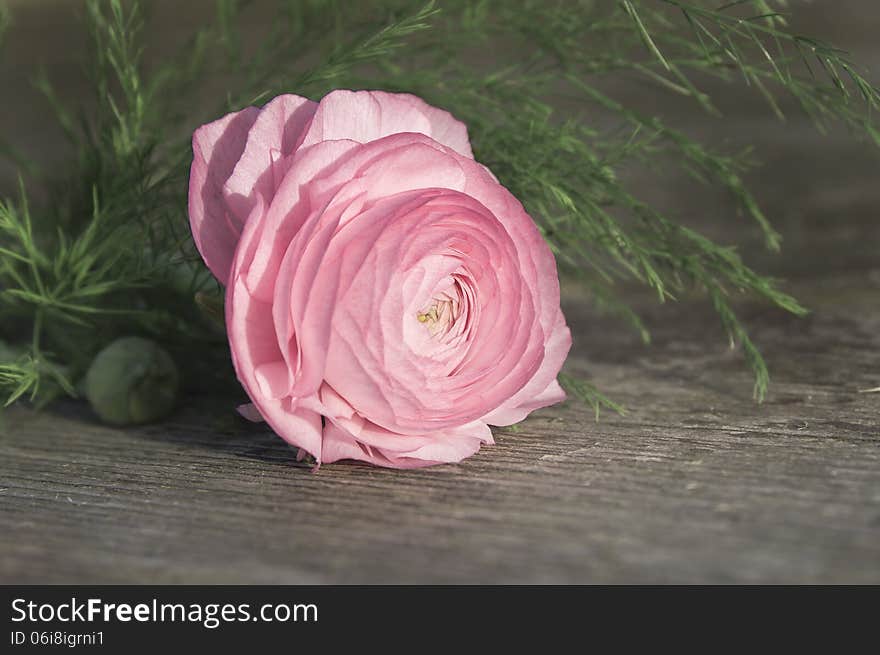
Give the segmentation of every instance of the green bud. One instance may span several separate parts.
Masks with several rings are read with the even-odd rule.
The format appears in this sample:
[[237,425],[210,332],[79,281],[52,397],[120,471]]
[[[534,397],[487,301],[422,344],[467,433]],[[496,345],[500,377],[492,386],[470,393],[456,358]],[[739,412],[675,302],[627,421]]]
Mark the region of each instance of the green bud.
[[170,413],[175,404],[179,387],[179,373],[176,365],[168,353],[153,341],[138,337],[127,337],[118,339],[102,350],[94,359],[86,375],[85,382],[86,395],[94,411],[104,422],[117,425],[145,423],[158,420]]

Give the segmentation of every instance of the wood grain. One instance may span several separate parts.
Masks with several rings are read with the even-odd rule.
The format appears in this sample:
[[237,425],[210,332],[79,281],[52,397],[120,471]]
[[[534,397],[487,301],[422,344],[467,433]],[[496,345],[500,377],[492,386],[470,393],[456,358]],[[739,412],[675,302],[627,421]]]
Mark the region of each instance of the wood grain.
[[[313,474],[279,438],[232,415],[233,398],[195,397],[165,424],[124,431],[99,425],[82,405],[70,401],[43,415],[19,406],[3,414],[0,432],[0,582],[480,583],[663,582],[880,582],[880,395],[858,391],[880,385],[880,196],[877,153],[840,135],[818,138],[807,123],[795,120],[784,130],[745,109],[724,122],[722,138],[760,141],[767,168],[753,179],[766,208],[786,235],[786,250],[780,258],[762,254],[753,229],[742,223],[707,223],[706,212],[731,214],[727,199],[678,179],[662,184],[645,177],[645,191],[714,234],[741,242],[746,259],[789,280],[788,287],[813,310],[803,321],[746,302],[739,307],[769,360],[773,377],[769,400],[760,406],[751,401],[751,381],[738,352],[729,350],[713,313],[693,298],[660,307],[638,290],[626,291],[653,330],[654,344],[647,346],[575,294],[566,298],[565,310],[577,339],[567,370],[588,376],[631,411],[624,417],[604,413],[598,423],[590,410],[575,403],[536,413],[516,430],[497,431],[497,444],[460,465],[415,471],[391,471],[354,464],[330,465]],[[859,38],[872,27],[831,24],[832,37],[851,38],[876,59],[880,48]],[[675,105],[683,122],[707,133],[711,124]],[[803,9],[820,30],[821,10]]]

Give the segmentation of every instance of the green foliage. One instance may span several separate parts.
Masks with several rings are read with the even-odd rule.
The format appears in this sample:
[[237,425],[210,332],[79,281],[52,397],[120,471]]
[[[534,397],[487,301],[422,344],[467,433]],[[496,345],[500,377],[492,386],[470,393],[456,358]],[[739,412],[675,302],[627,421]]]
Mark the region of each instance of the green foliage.
[[328,86],[341,78],[359,64],[391,57],[405,45],[404,38],[427,29],[431,26],[430,20],[441,12],[435,8],[435,2],[431,0],[420,10],[411,15],[406,15],[360,40],[342,44],[331,51],[322,63],[296,78],[291,88],[303,88],[320,84]]
[[[579,23],[569,4],[524,3],[510,8],[500,3],[464,3],[475,10],[433,32],[434,40],[425,42],[415,71],[386,65],[387,77],[377,76],[374,83],[413,91],[450,108],[470,126],[476,153],[523,202],[541,226],[563,270],[587,282],[599,304],[619,315],[649,341],[648,329],[614,291],[615,280],[632,277],[652,287],[660,300],[674,299],[694,287],[701,287],[710,297],[729,336],[739,344],[756,377],[755,398],[763,399],[770,378],[763,359],[736,316],[728,297],[729,291],[756,296],[797,314],[806,312],[796,301],[747,267],[732,248],[715,243],[641,201],[622,179],[620,172],[655,161],[674,162],[699,181],[725,187],[743,212],[758,224],[770,249],[779,249],[780,238],[741,178],[752,165],[747,153],[720,153],[670,127],[659,118],[640,115],[601,90],[602,77],[632,71],[665,88],[690,96],[714,113],[710,99],[691,82],[684,71],[689,68],[714,71],[718,59],[707,56],[698,41],[684,43],[690,59],[664,56],[661,51],[683,40],[658,2],[632,2],[582,4],[589,19]],[[499,24],[508,49],[516,54],[506,66],[474,71],[471,58],[459,52],[460,43],[446,38],[451,33],[466,33],[477,51],[496,38]],[[561,116],[553,109],[559,98],[572,99],[611,113],[625,124],[617,133],[600,133],[579,116]],[[843,96],[836,108],[841,119],[850,111]],[[725,26],[723,13],[707,12]],[[586,39],[594,45],[588,49],[582,45]],[[803,87],[791,85],[792,94]],[[639,58],[647,44],[647,57]]]
[[[677,0],[650,0],[636,3],[640,5],[666,5],[679,10],[691,32],[690,42],[679,37],[664,39],[674,56],[666,57],[652,41],[652,52],[662,66],[674,79],[659,74],[659,80],[687,95],[697,91],[687,76],[690,71],[710,72],[729,81],[732,72],[738,72],[746,83],[762,94],[778,118],[785,118],[772,83],[795,97],[821,129],[827,120],[841,120],[850,126],[866,132],[879,145],[880,140],[872,124],[871,110],[880,108],[880,91],[862,76],[844,52],[814,38],[786,32],[782,15],[772,10],[767,2],[759,0],[736,0],[719,10],[707,9],[699,4]],[[646,12],[654,23],[663,24],[666,16],[653,6]],[[713,110],[709,97],[700,93],[700,99],[709,111]],[[635,20],[642,21],[630,2],[625,2]],[[737,9],[745,9],[746,13],[733,13]],[[749,9],[758,9],[760,13],[750,13]]]
[[594,410],[596,419],[598,421],[601,409],[608,409],[615,412],[620,415],[625,415],[626,411],[624,407],[610,399],[599,391],[593,384],[566,374],[560,374],[559,379],[560,385],[570,394],[589,406]]
[[[756,374],[755,397],[764,397],[769,378],[762,356],[735,313],[731,294],[756,298],[798,315],[806,311],[769,279],[751,270],[730,246],[714,242],[642,200],[623,175],[635,168],[673,164],[699,182],[727,189],[740,213],[756,225],[771,251],[780,248],[780,237],[742,179],[753,165],[750,152],[719,152],[653,115],[644,115],[607,91],[606,78],[633,74],[661,91],[684,95],[714,116],[721,113],[701,85],[707,76],[745,85],[766,99],[771,112],[782,117],[784,95],[794,98],[821,128],[836,120],[880,143],[873,117],[880,95],[840,50],[789,31],[778,0],[740,0],[716,9],[715,3],[672,0],[446,0],[441,4],[394,0],[352,3],[335,0],[281,0],[255,46],[240,31],[250,12],[265,10],[267,4],[236,0],[217,0],[215,17],[147,72],[141,58],[143,19],[140,4],[133,0],[84,0],[91,47],[91,100],[80,107],[58,97],[46,75],[36,80],[76,152],[68,172],[60,178],[29,176],[28,187],[39,184],[51,190],[52,204],[30,210],[25,196],[0,204],[0,337],[20,339],[20,353],[0,357],[0,384],[7,397],[45,399],[62,390],[70,393],[94,354],[121,333],[145,333],[206,362],[225,358],[225,351],[202,307],[216,288],[193,250],[185,213],[189,136],[194,128],[224,112],[289,91],[316,98],[333,88],[379,88],[417,93],[467,122],[476,154],[526,206],[557,256],[561,271],[585,284],[598,306],[620,317],[648,342],[649,330],[617,290],[619,281],[636,280],[650,287],[662,302],[701,289],[719,314],[722,326]],[[593,406],[620,409],[589,384],[566,376],[562,381],[571,393]],[[220,80],[228,95],[210,108],[200,101]],[[617,120],[615,129],[599,129],[593,117],[600,112]]]

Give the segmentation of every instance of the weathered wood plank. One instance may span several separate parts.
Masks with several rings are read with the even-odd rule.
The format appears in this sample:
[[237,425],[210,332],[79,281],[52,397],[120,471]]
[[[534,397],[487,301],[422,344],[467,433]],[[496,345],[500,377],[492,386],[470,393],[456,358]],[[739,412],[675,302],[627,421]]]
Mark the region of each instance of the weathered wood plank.
[[577,304],[570,311],[573,321],[589,326],[590,339],[581,339],[570,368],[588,370],[633,410],[625,417],[605,415],[598,424],[588,410],[574,403],[538,414],[515,432],[500,432],[497,445],[461,465],[422,471],[388,471],[357,465],[328,466],[315,473],[295,462],[293,451],[262,429],[231,418],[205,418],[222,412],[211,398],[185,411],[171,424],[123,431],[96,425],[79,405],[67,405],[57,414],[35,415],[21,408],[8,413],[0,440],[3,468],[0,478],[0,579],[7,581],[164,581],[365,582],[880,581],[880,396],[857,393],[880,372],[879,313],[850,318],[828,312],[802,322],[772,316],[755,320],[777,368],[772,398],[759,407],[748,398],[749,378],[736,357],[711,344],[718,341],[711,314],[699,309],[657,319],[657,342],[651,349],[634,348],[609,320],[591,316]]
[[[66,403],[46,415],[17,407],[4,414],[0,426],[0,582],[880,582],[880,395],[858,392],[880,384],[880,232],[876,153],[837,136],[823,140],[796,119],[784,130],[753,113],[747,105],[716,136],[765,143],[761,154],[770,166],[753,180],[766,207],[786,236],[786,251],[778,258],[765,255],[749,226],[707,222],[706,213],[731,214],[726,198],[678,180],[645,179],[645,193],[719,236],[736,235],[748,260],[791,280],[791,288],[814,312],[802,321],[750,304],[741,309],[768,358],[774,379],[768,401],[759,406],[750,399],[751,380],[737,352],[728,350],[712,311],[690,300],[659,307],[642,291],[629,294],[654,332],[650,347],[574,295],[566,300],[566,311],[577,338],[568,370],[587,375],[631,409],[624,418],[605,413],[597,423],[589,410],[574,403],[537,413],[516,431],[498,431],[498,444],[460,465],[399,472],[342,463],[311,473],[278,438],[233,416],[234,399],[194,398],[167,424],[125,431],[98,425],[81,404]],[[828,28],[875,59],[880,53],[873,28],[848,21],[840,8]],[[691,130],[708,134],[710,124],[674,105]],[[823,20],[821,10],[805,8],[806,22]]]

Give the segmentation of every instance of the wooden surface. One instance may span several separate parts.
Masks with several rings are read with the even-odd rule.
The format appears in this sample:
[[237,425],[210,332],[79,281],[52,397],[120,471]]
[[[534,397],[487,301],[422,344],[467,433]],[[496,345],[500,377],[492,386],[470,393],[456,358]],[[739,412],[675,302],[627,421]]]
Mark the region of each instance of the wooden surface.
[[[604,412],[599,422],[577,402],[535,413],[515,431],[497,431],[498,444],[459,465],[415,471],[393,471],[352,464],[330,465],[313,474],[278,437],[232,416],[232,399],[195,398],[167,424],[122,431],[97,424],[82,405],[70,401],[41,416],[19,406],[5,413],[0,431],[0,582],[200,582],[379,583],[402,582],[880,582],[880,394],[858,391],[880,386],[880,155],[840,135],[822,139],[797,118],[784,129],[746,101],[720,127],[676,106],[679,117],[698,133],[721,129],[717,138],[757,142],[767,167],[751,181],[786,238],[784,254],[774,259],[760,252],[753,230],[741,222],[707,223],[705,213],[730,214],[725,198],[676,178],[660,185],[646,177],[646,193],[683,213],[707,231],[742,241],[747,260],[788,280],[787,287],[813,310],[801,321],[759,305],[741,304],[742,312],[769,361],[773,378],[769,399],[760,407],[751,400],[751,380],[737,352],[729,350],[711,310],[692,300],[660,306],[637,290],[629,294],[654,333],[650,347],[572,294],[564,305],[576,339],[568,371],[589,376],[631,411],[623,418]],[[877,22],[848,30],[810,7],[814,28],[876,61],[880,49],[859,36],[876,33]]]

